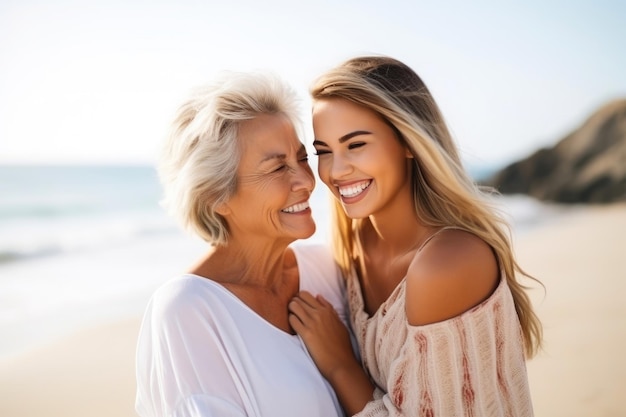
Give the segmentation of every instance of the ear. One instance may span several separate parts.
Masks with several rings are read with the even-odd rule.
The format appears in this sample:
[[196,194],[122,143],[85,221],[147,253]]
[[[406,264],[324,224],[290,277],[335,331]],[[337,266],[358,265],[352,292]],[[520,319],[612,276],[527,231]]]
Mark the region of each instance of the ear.
[[409,148],[407,147],[405,147],[405,157],[409,159],[414,159],[414,157]]
[[215,209],[215,212],[221,215],[222,216],[226,216],[231,213],[231,210],[227,202],[223,202],[225,203],[218,204]]

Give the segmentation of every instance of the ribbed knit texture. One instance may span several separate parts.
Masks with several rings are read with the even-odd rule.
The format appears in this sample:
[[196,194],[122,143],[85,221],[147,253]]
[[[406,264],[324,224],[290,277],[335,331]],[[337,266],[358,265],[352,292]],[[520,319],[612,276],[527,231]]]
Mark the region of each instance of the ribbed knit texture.
[[373,400],[356,416],[412,416],[443,417],[466,416],[485,417],[496,416],[525,417],[533,415],[528,383],[521,330],[510,291],[504,278],[491,296],[481,304],[457,317],[441,322],[423,326],[412,326],[408,324],[405,311],[405,281],[401,282],[391,295],[370,319],[365,311],[358,278],[354,275],[347,281],[352,323],[358,342],[363,363],[377,387]]

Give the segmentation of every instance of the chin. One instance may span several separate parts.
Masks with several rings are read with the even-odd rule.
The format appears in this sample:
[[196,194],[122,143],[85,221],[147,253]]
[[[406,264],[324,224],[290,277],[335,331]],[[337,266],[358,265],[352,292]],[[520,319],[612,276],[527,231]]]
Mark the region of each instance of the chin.
[[315,233],[316,229],[316,228],[315,224],[310,225],[307,229],[303,229],[302,233],[299,234],[298,239],[306,239],[310,237]]
[[371,214],[370,212],[365,212],[362,210],[358,210],[352,207],[347,207],[344,205],[342,205],[344,212],[350,219],[357,220],[368,218]]
[[299,238],[301,239],[306,239],[310,237],[315,233],[316,229],[316,228],[314,225],[313,227],[309,229],[310,230],[305,233],[304,233],[302,237]]
[[310,237],[316,232],[316,226],[313,222],[309,225],[301,225],[301,227],[292,227],[287,230],[283,229],[283,237],[294,240],[301,240],[306,239]]

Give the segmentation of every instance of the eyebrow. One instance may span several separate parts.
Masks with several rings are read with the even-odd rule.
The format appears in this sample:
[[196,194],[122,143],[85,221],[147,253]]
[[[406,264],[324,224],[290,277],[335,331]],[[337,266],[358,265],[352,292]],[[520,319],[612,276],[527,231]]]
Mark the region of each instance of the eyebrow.
[[[345,142],[354,137],[362,135],[370,135],[371,133],[372,132],[357,130],[359,131],[354,131],[346,134],[342,136],[337,141],[341,144]],[[314,139],[313,145],[328,146],[325,142],[316,139],[315,141]]]
[[[260,161],[259,165],[272,160],[276,159],[283,160],[287,158],[287,155],[283,153],[275,153],[267,156]],[[307,153],[304,145],[303,143],[297,153],[298,155],[305,154]]]

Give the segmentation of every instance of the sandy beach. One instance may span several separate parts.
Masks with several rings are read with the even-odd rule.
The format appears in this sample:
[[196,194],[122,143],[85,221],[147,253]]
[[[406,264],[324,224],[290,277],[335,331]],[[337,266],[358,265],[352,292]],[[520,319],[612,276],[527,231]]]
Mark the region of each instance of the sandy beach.
[[[542,225],[515,238],[515,246],[521,265],[545,284],[546,292],[536,286],[531,294],[544,325],[545,349],[527,364],[529,373],[536,417],[578,416],[626,416],[626,401],[621,397],[626,383],[626,361],[622,358],[626,347],[626,302],[622,299],[626,293],[626,273],[621,263],[626,245],[626,204],[603,207],[576,207]],[[0,360],[0,415],[8,417],[55,416],[63,417],[134,416],[134,351],[140,317],[131,317],[126,320],[86,329],[50,343]]]
[[626,361],[623,356],[626,349],[626,304],[624,300],[626,293],[626,272],[623,266],[626,244],[626,205],[621,204],[607,207],[577,209],[518,239],[516,246],[520,263],[532,274],[540,279],[547,289],[533,291],[533,299],[544,326],[545,345],[543,351],[528,363],[529,374],[536,415],[540,417],[571,417],[575,416],[614,417],[626,415],[626,402],[623,397],[626,380]]
[[135,377],[134,372],[134,351],[140,319],[131,319],[83,330],[47,345],[9,359],[0,360],[0,415],[4,417],[27,417],[31,416],[72,417],[86,416],[95,417],[135,417],[134,406]]

